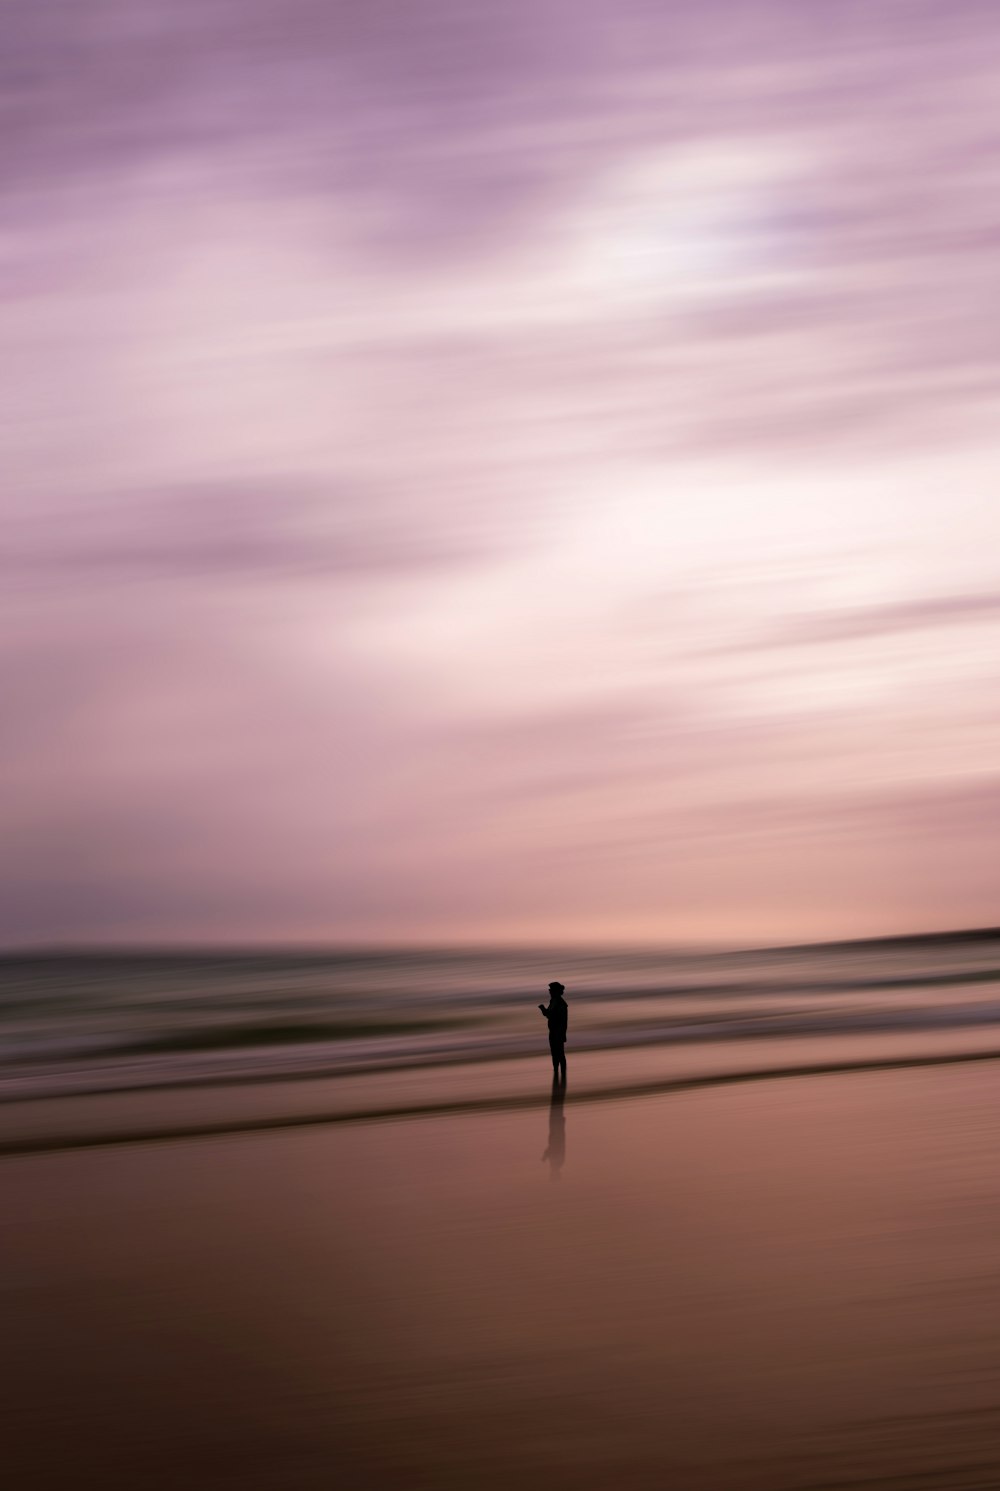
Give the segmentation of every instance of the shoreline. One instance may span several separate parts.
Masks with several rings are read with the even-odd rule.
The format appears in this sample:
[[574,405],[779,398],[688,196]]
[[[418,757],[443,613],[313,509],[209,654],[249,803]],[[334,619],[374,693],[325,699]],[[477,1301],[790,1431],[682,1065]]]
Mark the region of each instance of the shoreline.
[[[119,1147],[340,1126],[521,1112],[549,1106],[552,1085],[542,1081],[531,1091],[488,1094],[480,1097],[443,1097],[414,1103],[370,1104],[365,1107],[291,1113],[92,1133],[35,1134],[13,1139],[0,1139],[0,1159]],[[861,1057],[680,1076],[602,1086],[576,1087],[571,1081],[565,1091],[569,1104],[578,1105],[670,1096],[761,1083],[955,1066],[1000,1060],[1000,1049]],[[57,1097],[22,1100],[27,1104],[85,1105],[90,1094],[74,1094]],[[96,1094],[99,1098],[135,1096],[134,1090],[123,1094]],[[351,1079],[328,1079],[339,1085]],[[425,1076],[436,1068],[421,1068]],[[293,1088],[297,1079],[285,1079]],[[16,1099],[7,1106],[18,1107]]]

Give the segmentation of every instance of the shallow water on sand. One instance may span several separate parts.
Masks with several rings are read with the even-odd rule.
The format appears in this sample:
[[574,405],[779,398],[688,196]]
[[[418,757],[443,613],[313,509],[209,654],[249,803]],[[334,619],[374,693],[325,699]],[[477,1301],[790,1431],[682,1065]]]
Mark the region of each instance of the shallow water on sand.
[[263,1491],[342,1486],[456,1488],[525,1486],[590,1491],[802,1491],[823,1486],[941,1488],[1000,1487],[1000,1067],[985,1065],[816,1077],[597,1104],[567,1098],[562,1106],[4,1159],[5,1459],[12,1486],[121,1488],[234,1487]]
[[790,1045],[808,1049],[815,1063],[844,1041],[869,1045],[884,1055],[905,1054],[918,1041],[924,1049],[1000,1048],[1000,933],[985,932],[743,952],[656,950],[427,950],[312,953],[100,953],[3,957],[0,961],[0,1103],[86,1094],[177,1089],[392,1073],[398,1083],[406,1073],[490,1063],[498,1076],[546,1046],[537,1004],[552,976],[569,986],[570,1050],[577,1055],[648,1050],[691,1052],[700,1068],[725,1072],[741,1047],[735,1068],[787,1066]]

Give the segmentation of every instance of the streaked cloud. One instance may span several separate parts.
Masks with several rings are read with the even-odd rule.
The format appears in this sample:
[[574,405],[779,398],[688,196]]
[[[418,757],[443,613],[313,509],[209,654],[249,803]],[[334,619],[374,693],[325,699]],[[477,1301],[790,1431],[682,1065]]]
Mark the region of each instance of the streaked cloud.
[[494,550],[488,530],[480,537],[471,523],[466,530],[445,521],[435,526],[417,521],[403,500],[362,486],[311,490],[278,478],[259,487],[219,485],[150,493],[135,492],[114,502],[75,502],[55,520],[53,514],[22,513],[9,526],[0,562],[10,579],[102,580],[294,577],[364,577],[461,564]]
[[757,639],[748,639],[736,645],[750,651],[757,649],[811,647],[918,632],[934,633],[944,628],[1000,624],[1000,592],[978,593],[959,593],[949,595],[927,596],[909,600],[790,616]]

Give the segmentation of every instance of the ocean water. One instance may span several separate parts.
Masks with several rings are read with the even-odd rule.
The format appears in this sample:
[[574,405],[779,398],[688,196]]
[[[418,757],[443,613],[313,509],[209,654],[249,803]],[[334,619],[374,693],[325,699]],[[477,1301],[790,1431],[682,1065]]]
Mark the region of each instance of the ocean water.
[[361,950],[318,952],[76,953],[12,956],[0,959],[0,1101],[81,1094],[425,1069],[468,1063],[509,1063],[544,1051],[544,1026],[536,1010],[551,978],[565,983],[570,1007],[570,1054],[685,1051],[721,1075],[734,1066],[769,1070],[791,1061],[834,1064],[845,1052],[882,1059],[1000,1051],[1000,930],[763,950]]

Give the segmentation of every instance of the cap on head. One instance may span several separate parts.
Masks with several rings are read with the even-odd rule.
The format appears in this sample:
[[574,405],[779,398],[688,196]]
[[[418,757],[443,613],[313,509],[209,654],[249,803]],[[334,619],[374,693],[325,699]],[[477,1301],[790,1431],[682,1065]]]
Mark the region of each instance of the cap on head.
[[549,983],[548,988],[550,992],[556,992],[560,994],[564,993],[564,985],[556,981],[554,981]]

